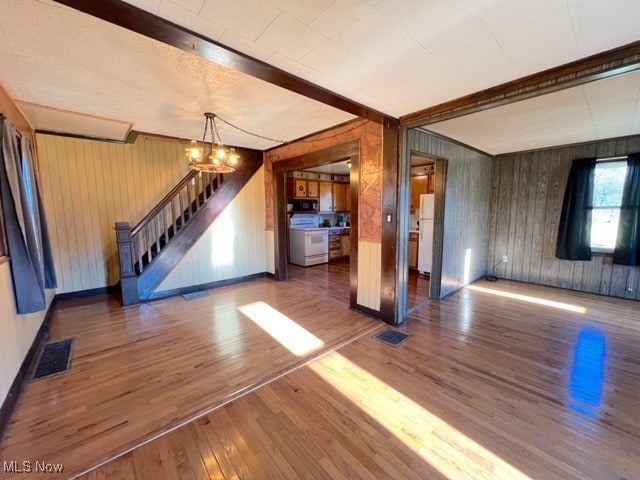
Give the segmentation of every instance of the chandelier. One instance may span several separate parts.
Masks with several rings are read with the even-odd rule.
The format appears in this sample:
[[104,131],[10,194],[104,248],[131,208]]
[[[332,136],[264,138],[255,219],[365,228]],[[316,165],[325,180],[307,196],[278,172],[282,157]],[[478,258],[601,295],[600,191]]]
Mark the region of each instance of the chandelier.
[[[225,147],[221,140],[219,132],[215,120],[216,116],[214,113],[204,112],[205,124],[201,147],[196,140],[192,140],[190,147],[186,149],[186,155],[189,159],[189,164],[193,170],[212,173],[229,173],[234,172],[240,158],[239,154],[232,148]],[[210,141],[207,143],[207,132],[210,132]]]

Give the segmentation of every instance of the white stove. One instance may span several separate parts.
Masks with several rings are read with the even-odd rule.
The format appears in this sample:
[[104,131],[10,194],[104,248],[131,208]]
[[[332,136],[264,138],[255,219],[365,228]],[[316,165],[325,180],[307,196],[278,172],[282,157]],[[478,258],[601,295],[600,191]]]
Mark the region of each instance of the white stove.
[[291,263],[302,266],[309,266],[328,262],[328,229],[318,227],[318,216],[295,216],[291,218],[290,226],[289,245],[289,259]]

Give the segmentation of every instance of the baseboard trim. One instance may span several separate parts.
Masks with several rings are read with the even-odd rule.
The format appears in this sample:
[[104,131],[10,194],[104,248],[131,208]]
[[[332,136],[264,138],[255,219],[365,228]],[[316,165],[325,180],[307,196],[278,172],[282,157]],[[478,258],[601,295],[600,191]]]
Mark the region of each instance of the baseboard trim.
[[383,320],[382,317],[381,312],[372,309],[368,307],[363,306],[359,304],[357,304],[354,310],[365,315],[372,317],[378,320]]
[[63,300],[78,299],[101,295],[105,295],[112,294],[120,292],[120,284],[119,282],[114,285],[110,286],[65,293],[56,294],[55,299],[58,300]]
[[185,287],[158,292],[154,292],[146,301],[151,301],[206,290],[213,289],[236,284],[244,283],[258,279],[268,277],[268,272],[261,272],[259,273],[228,279],[202,284]]
[[33,365],[32,365],[44,341],[48,336],[52,314],[56,300],[55,296],[50,305],[43,321],[25,358],[0,408],[0,439],[1,441],[12,416],[20,394],[23,384],[28,377]]

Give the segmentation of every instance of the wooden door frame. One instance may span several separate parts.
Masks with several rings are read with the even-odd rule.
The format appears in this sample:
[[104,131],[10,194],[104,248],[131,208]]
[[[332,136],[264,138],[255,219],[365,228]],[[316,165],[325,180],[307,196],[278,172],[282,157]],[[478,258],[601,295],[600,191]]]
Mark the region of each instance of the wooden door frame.
[[398,183],[397,272],[396,270],[397,298],[396,323],[401,324],[405,322],[408,316],[407,300],[408,290],[408,264],[411,180],[411,158],[412,154],[426,155],[436,160],[436,184],[434,202],[434,220],[432,266],[432,271],[430,277],[430,285],[429,300],[440,298],[443,255],[443,247],[445,212],[446,184],[448,164],[448,160],[428,153],[407,148],[409,127],[401,127],[400,138],[401,142]]
[[295,170],[301,170],[351,159],[350,180],[351,210],[350,251],[350,280],[349,284],[350,292],[350,308],[357,309],[358,270],[358,260],[359,216],[358,202],[360,191],[360,140],[355,140],[346,143],[279,161],[272,162],[273,200],[274,222],[274,252],[275,280],[284,281],[288,279],[287,251],[288,247],[287,230],[288,215],[286,209],[286,173]]

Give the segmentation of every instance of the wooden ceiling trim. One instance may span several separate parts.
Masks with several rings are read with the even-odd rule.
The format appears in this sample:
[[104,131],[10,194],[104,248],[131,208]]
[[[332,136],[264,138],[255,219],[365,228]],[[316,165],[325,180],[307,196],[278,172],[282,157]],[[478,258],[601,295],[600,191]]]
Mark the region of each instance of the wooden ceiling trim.
[[400,117],[400,124],[410,129],[482,111],[503,105],[583,84],[612,77],[640,69],[640,41],[597,54],[512,81],[416,112]]
[[188,52],[194,53],[209,61],[225,66],[335,108],[381,124],[397,124],[399,120],[323,88],[252,57],[217,42],[120,0],[87,1],[83,0],[55,0],[56,2],[113,24]]

